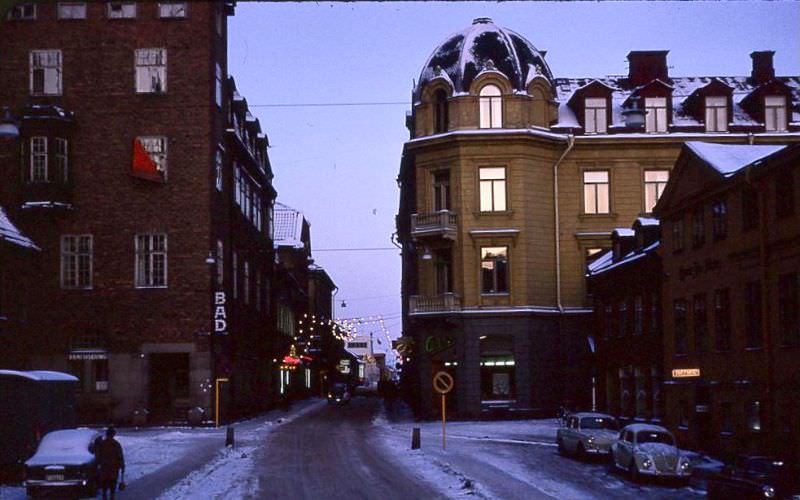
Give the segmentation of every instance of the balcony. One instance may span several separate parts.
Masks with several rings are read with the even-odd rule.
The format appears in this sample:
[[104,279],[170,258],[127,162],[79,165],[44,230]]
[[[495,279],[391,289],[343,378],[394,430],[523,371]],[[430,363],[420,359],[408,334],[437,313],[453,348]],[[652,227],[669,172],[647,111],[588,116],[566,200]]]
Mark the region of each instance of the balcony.
[[413,315],[423,313],[437,313],[459,311],[461,310],[460,299],[458,295],[454,293],[446,293],[441,295],[429,296],[419,296],[417,295],[409,297],[409,314]]
[[455,240],[457,232],[457,227],[456,214],[448,210],[442,210],[437,212],[426,214],[411,214],[411,235],[414,239],[429,238],[442,238]]
[[68,182],[34,182],[36,183],[23,182],[21,185],[21,202],[22,208],[36,208],[40,207],[45,208],[64,208],[71,207],[72,201],[72,184]]

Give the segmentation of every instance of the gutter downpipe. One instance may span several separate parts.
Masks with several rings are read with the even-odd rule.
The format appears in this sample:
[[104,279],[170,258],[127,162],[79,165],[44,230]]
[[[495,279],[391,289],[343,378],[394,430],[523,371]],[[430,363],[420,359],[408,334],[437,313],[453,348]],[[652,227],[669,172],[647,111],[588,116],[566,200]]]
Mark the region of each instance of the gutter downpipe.
[[554,231],[555,251],[556,273],[556,288],[557,306],[560,313],[563,313],[564,310],[562,302],[561,281],[560,248],[560,222],[559,201],[558,178],[558,168],[561,163],[574,146],[575,139],[573,134],[567,134],[567,147],[558,159],[553,166],[553,183],[554,205]]

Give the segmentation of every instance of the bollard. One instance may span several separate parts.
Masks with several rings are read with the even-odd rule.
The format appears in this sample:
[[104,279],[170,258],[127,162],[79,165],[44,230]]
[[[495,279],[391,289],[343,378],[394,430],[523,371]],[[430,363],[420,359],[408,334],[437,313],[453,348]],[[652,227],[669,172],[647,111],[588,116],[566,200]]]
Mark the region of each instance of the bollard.
[[233,447],[234,445],[234,429],[231,425],[227,427],[226,438],[226,446]]
[[412,431],[412,441],[411,448],[412,450],[417,449],[419,449],[421,445],[420,428],[418,427],[414,427]]

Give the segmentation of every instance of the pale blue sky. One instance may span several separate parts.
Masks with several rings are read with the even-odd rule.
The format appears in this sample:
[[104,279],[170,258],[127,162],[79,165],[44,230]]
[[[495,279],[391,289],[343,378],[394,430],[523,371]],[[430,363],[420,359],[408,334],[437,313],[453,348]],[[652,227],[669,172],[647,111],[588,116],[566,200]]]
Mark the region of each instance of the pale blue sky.
[[[412,85],[430,54],[449,34],[466,28],[475,17],[491,17],[496,24],[516,31],[546,52],[548,63],[555,77],[591,77],[627,73],[627,53],[632,50],[667,50],[671,76],[750,75],[750,53],[755,50],[774,50],[777,75],[800,75],[800,2],[452,2],[300,3],[239,2],[229,26],[229,70],[270,138],[270,153],[279,201],[304,211],[311,222],[313,249],[390,247],[399,192],[395,183],[403,143],[409,136],[404,126]],[[347,252],[313,252],[317,263],[325,267],[340,288],[338,299],[347,299],[347,309],[337,308],[337,318],[383,314],[393,335],[400,334],[400,258],[396,251],[351,251]],[[407,101],[405,105],[317,107],[261,107],[252,105]]]

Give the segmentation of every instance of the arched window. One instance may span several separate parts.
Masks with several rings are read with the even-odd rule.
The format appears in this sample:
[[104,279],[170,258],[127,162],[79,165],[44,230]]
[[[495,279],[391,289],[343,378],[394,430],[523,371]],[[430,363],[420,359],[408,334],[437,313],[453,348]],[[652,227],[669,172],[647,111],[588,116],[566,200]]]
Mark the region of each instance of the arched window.
[[480,108],[480,128],[502,128],[502,102],[501,91],[497,86],[489,84],[482,87],[479,94]]
[[442,89],[440,89],[435,92],[434,99],[434,133],[442,133],[448,131],[448,105],[446,92]]

